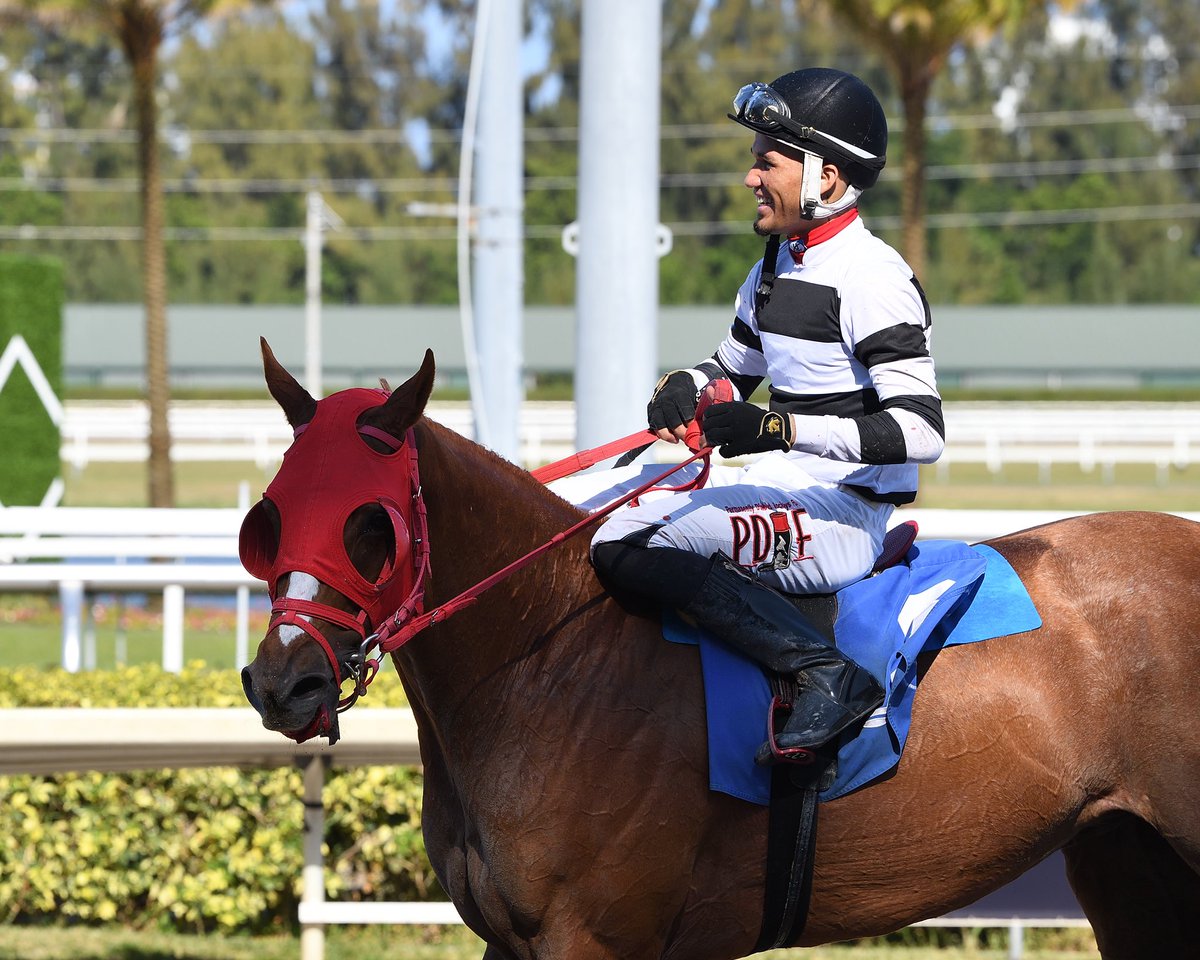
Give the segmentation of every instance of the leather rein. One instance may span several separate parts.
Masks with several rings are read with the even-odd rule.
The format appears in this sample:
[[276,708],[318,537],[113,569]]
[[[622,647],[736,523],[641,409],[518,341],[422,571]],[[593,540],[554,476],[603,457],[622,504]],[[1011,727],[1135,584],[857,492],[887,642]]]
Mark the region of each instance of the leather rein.
[[[420,484],[415,436],[410,429],[403,443],[408,446],[411,475],[414,585],[406,600],[371,633],[365,636],[356,653],[346,659],[346,679],[353,679],[355,688],[338,702],[337,712],[344,712],[363,696],[380,669],[383,656],[396,651],[427,627],[443,621],[476,602],[480,595],[554,548],[608,516],[622,506],[659,487],[668,477],[695,461],[704,459],[704,468],[695,479],[670,490],[683,490],[702,485],[707,478],[713,447],[693,448],[693,455],[584,518],[521,557],[436,608],[424,613],[425,584],[430,570],[430,551],[427,514]],[[624,451],[653,442],[655,436],[646,429],[624,438],[571,456],[533,471],[532,475],[543,483],[562,478]],[[294,616],[271,622],[293,622],[319,643],[332,665],[339,691],[344,677],[337,655],[328,641],[315,627],[303,626]],[[305,604],[304,612],[362,632],[362,619],[331,608],[324,613],[324,604]]]

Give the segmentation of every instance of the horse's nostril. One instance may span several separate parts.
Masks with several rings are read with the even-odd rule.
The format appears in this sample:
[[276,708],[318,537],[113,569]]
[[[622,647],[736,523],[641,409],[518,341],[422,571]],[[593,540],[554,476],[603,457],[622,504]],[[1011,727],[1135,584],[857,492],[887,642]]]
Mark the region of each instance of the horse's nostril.
[[323,690],[328,682],[324,677],[314,674],[309,674],[297,681],[293,686],[290,695],[290,699],[297,700]]
[[244,693],[249,703],[261,714],[262,708],[261,703],[254,690],[253,677],[249,666],[242,668],[241,675],[241,681]]

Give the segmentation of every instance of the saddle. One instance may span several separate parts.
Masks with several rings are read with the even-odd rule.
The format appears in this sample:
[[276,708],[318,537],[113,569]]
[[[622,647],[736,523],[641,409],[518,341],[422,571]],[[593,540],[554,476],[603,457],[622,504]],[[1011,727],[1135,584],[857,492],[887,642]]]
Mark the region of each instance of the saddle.
[[[836,592],[815,594],[789,594],[788,598],[799,611],[804,614],[829,642],[834,643],[834,626],[838,613],[838,601]],[[918,534],[918,524],[910,519],[889,530],[885,535],[881,552],[868,576],[873,576],[900,563],[915,542]]]

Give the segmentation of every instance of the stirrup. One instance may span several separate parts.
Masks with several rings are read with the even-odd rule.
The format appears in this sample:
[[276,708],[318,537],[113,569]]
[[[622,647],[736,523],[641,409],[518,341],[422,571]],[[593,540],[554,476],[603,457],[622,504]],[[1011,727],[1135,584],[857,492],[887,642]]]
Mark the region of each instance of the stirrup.
[[755,762],[760,765],[783,763],[805,766],[813,764],[817,758],[816,751],[803,747],[784,748],[779,745],[776,736],[777,730],[783,729],[794,708],[793,702],[776,694],[772,700],[768,713],[767,726],[767,740],[760,749],[756,755]]

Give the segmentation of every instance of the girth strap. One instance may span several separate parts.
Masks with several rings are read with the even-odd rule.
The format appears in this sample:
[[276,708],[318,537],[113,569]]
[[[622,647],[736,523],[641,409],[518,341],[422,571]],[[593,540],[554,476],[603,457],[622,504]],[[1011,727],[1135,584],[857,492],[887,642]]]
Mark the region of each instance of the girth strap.
[[794,777],[803,776],[795,765],[777,764],[772,767],[771,797],[768,829],[765,884],[762,925],[753,953],[787,946],[799,937],[806,923],[812,884],[812,855],[815,844],[819,783],[807,780],[798,785]]

